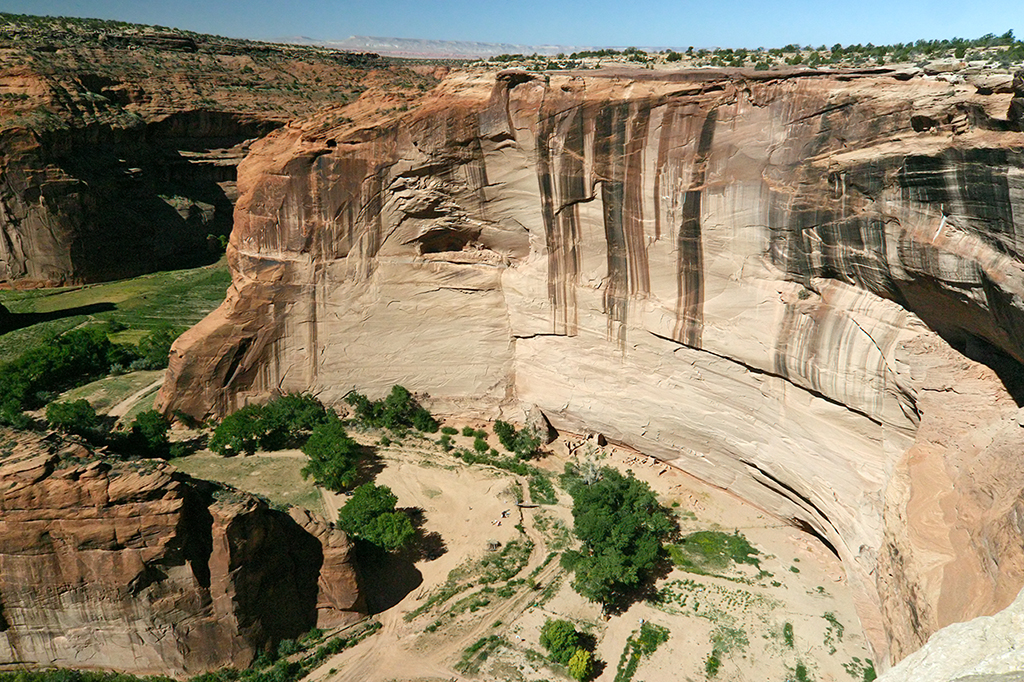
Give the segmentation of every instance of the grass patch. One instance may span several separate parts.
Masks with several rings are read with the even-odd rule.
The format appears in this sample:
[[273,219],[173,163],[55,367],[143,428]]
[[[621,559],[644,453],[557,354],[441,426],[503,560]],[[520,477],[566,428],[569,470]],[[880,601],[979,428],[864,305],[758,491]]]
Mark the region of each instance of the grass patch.
[[557,503],[557,496],[554,488],[549,478],[541,473],[537,473],[530,476],[528,483],[531,499],[534,504],[552,505]]
[[248,457],[225,458],[206,454],[198,454],[171,460],[171,464],[194,477],[225,483],[239,489],[263,496],[275,505],[290,505],[304,508],[322,514],[323,508],[321,496],[313,482],[303,479],[300,472],[307,459],[302,456],[280,455],[256,455]]
[[628,638],[617,667],[614,682],[630,682],[635,674],[641,660],[652,655],[660,645],[668,640],[670,632],[667,628],[650,623],[644,623],[639,630]]
[[465,649],[461,658],[454,666],[456,670],[467,675],[475,675],[479,670],[482,664],[487,660],[491,653],[501,645],[505,643],[502,637],[496,635],[492,635],[480,639]]
[[[99,414],[103,414],[136,392],[150,385],[164,375],[164,370],[133,371],[125,374],[106,377],[69,391],[62,395],[60,399],[64,401],[71,401],[81,399],[87,400]],[[150,403],[146,409],[151,408]]]
[[668,547],[669,553],[676,566],[689,572],[700,574],[716,574],[727,569],[736,564],[745,564],[760,569],[759,562],[760,551],[753,547],[739,531],[729,534],[718,531],[699,531],[683,537],[679,543]]
[[231,279],[226,260],[222,258],[217,264],[197,268],[154,273],[126,280],[76,287],[14,291],[0,291],[0,301],[13,315],[12,323],[29,323],[0,336],[0,361],[12,360],[29,347],[37,345],[46,339],[92,321],[109,322],[113,320],[127,328],[115,334],[114,341],[137,343],[145,333],[168,323],[176,327],[194,325],[223,301]]

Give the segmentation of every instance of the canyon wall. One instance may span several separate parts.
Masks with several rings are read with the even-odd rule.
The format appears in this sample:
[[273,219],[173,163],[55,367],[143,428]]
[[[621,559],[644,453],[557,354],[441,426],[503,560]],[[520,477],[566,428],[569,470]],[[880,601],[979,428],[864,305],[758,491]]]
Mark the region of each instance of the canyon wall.
[[165,464],[76,460],[74,448],[47,455],[49,442],[20,444],[0,460],[0,664],[112,669],[136,674],[189,675],[226,667],[247,667],[262,648],[299,636],[315,626],[329,627],[356,621],[364,610],[356,579],[353,549],[345,534],[301,511],[277,512],[249,495],[188,478]]
[[455,74],[415,109],[381,124],[338,128],[322,117],[277,132],[255,145],[240,169],[240,194],[228,253],[234,279],[224,305],[177,341],[158,404],[166,411],[218,416],[271,391],[307,390],[330,403],[353,388],[380,395],[396,382],[429,395],[433,410],[513,416],[537,406],[557,429],[600,432],[738,494],[823,539],[843,560],[879,664],[905,657],[941,626],[1006,607],[1024,584],[1022,422],[1024,375],[1024,137],[1009,118],[1012,86],[978,88],[965,81],[880,71],[859,73],[653,72]]
[[223,251],[218,239],[230,233],[236,190],[236,167],[248,150],[248,142],[323,107],[354,101],[365,91],[383,89],[396,96],[407,91],[417,94],[434,79],[386,63],[376,55],[335,52],[311,47],[273,45],[162,30],[47,17],[18,19],[9,15],[0,24],[0,284],[17,287],[52,286],[126,278],[154,270],[196,266],[216,261]]

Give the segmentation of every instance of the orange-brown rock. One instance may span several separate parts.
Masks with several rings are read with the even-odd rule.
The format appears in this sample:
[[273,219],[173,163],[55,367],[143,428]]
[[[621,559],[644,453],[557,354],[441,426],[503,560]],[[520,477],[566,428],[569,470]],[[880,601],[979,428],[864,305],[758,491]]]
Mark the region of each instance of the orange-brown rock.
[[310,390],[330,402],[353,388],[381,395],[394,383],[429,393],[435,410],[515,414],[538,408],[555,428],[600,432],[726,488],[821,537],[843,559],[879,663],[907,655],[939,627],[1007,606],[1024,582],[1019,500],[1024,489],[1019,405],[1024,399],[1024,138],[1006,117],[1012,92],[979,88],[949,76],[919,76],[878,69],[861,73],[652,72],[452,74],[421,107],[398,118],[357,120],[354,131],[317,119],[276,132],[255,146],[240,170],[240,194],[229,251],[234,281],[224,305],[176,342],[159,403],[168,413],[221,414],[272,390]]
[[323,106],[355,100],[366,88],[383,87],[400,93],[415,92],[434,80],[400,67],[393,67],[375,55],[342,53],[313,47],[287,46],[164,31],[139,26],[59,18],[20,19],[6,14],[0,26],[0,283],[20,287],[55,285],[123,278],[149,271],[209,262],[217,258],[216,239],[208,245],[207,235],[226,235],[231,227],[236,167],[252,140],[298,116],[306,116]]
[[[362,607],[353,560],[353,549],[346,536],[309,515],[274,511],[253,497],[187,477],[166,464],[68,460],[66,454],[10,455],[0,461],[0,664],[114,669],[139,674],[187,675],[228,666],[246,667],[260,649],[299,635],[317,625],[332,626],[358,620]],[[46,452],[46,442],[23,442],[15,452]]]

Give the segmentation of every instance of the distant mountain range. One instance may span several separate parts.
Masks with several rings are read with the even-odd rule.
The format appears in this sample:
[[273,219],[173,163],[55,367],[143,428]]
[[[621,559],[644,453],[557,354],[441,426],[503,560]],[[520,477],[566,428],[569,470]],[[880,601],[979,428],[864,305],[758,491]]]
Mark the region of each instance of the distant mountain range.
[[569,54],[580,50],[595,49],[587,46],[532,45],[459,41],[413,39],[386,37],[353,36],[340,40],[321,40],[301,36],[281,39],[280,42],[304,45],[312,45],[341,50],[373,52],[383,55],[403,57],[458,58],[482,58],[491,57],[501,54],[526,54],[555,55],[559,53]]

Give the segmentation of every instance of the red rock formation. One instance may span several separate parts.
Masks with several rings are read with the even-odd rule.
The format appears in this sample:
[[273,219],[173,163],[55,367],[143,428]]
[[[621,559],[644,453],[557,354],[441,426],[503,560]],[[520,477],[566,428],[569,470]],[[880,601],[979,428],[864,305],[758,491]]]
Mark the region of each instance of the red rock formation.
[[1016,415],[1024,394],[1024,140],[1005,118],[1012,92],[878,70],[859,74],[616,73],[452,75],[427,102],[399,119],[358,121],[354,132],[317,119],[271,134],[244,162],[229,255],[234,279],[225,304],[176,343],[159,405],[200,417],[229,411],[254,396],[281,390],[315,390],[323,400],[338,400],[351,388],[382,394],[393,382],[430,393],[438,411],[541,409],[556,428],[601,432],[729,489],[820,536],[842,556],[858,598],[862,620],[880,659],[904,657],[942,625],[1005,607],[1024,583],[1024,548],[1016,542],[1024,470],[1013,453],[1024,446]]
[[[228,666],[246,667],[262,647],[300,635],[316,625],[332,626],[357,620],[362,609],[350,544],[344,534],[307,515],[281,514],[251,496],[193,480],[161,462],[75,463],[64,455],[9,456],[0,461],[0,664],[109,668],[139,674],[187,675]],[[45,443],[34,442],[19,448],[45,452]]]

